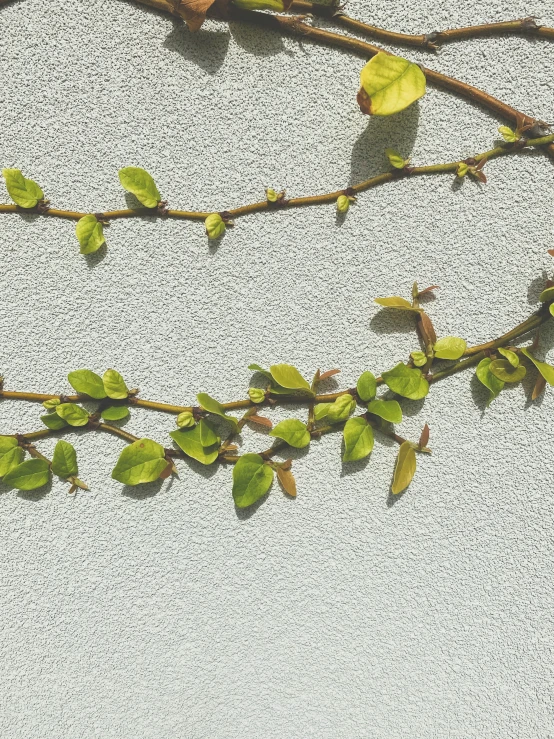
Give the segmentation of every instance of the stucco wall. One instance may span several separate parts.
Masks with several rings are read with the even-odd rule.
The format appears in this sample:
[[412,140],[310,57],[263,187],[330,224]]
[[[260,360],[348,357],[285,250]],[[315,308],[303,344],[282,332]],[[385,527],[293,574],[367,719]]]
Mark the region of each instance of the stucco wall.
[[[521,387],[507,391],[486,411],[484,394],[467,372],[437,385],[425,403],[406,403],[402,434],[415,439],[427,421],[434,455],[422,459],[409,492],[392,505],[388,493],[396,448],[378,442],[368,464],[342,466],[338,436],[325,437],[294,462],[299,498],[288,501],[277,486],[253,515],[237,515],[231,499],[231,470],[179,463],[180,480],[126,490],[109,476],[123,444],[111,438],[74,434],[82,477],[92,489],[72,499],[58,480],[44,495],[19,494],[0,486],[0,650],[2,670],[0,732],[3,737],[253,739],[394,737],[553,737],[553,392],[531,405]],[[410,319],[381,315],[371,300],[378,295],[408,294],[413,280],[442,287],[428,309],[440,334],[459,334],[475,344],[506,331],[534,310],[544,277],[551,273],[553,162],[530,154],[487,164],[489,184],[453,187],[452,176],[405,181],[363,194],[341,226],[332,206],[241,219],[217,248],[209,248],[200,222],[115,221],[107,230],[108,250],[95,257],[80,257],[72,223],[29,216],[0,217],[0,366],[9,389],[68,392],[64,378],[71,369],[115,367],[149,399],[188,403],[202,390],[224,401],[245,396],[249,363],[292,362],[305,373],[340,366],[340,386],[350,386],[363,369],[385,370],[418,346]],[[210,23],[195,37],[163,15],[117,0],[21,0],[0,9],[0,165],[18,167],[40,183],[53,205],[84,210],[125,207],[116,170],[131,163],[148,168],[173,207],[223,209],[259,198],[268,184],[295,196],[342,187],[386,167],[383,149],[392,145],[421,163],[466,157],[491,146],[500,120],[433,88],[421,102],[391,120],[368,120],[357,109],[355,98],[362,59],[241,26]],[[513,37],[451,45],[435,56],[408,50],[408,56],[481,87],[531,114],[554,121],[554,45]],[[394,29],[416,32],[534,14],[554,26],[551,2],[429,0],[350,4],[351,15]],[[1,402],[0,433],[39,428],[38,406]],[[170,416],[135,411],[125,429],[167,443]],[[267,441],[250,431],[242,449],[259,450]],[[554,345],[552,326],[543,332],[543,351]]]

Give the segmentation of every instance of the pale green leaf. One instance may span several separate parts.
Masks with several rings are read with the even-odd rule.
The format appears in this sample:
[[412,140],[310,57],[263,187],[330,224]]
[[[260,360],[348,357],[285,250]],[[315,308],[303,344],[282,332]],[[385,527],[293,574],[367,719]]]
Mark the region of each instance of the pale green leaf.
[[101,416],[104,420],[109,421],[117,421],[122,420],[129,416],[130,412],[128,407],[124,405],[114,405],[106,408],[101,412]]
[[160,475],[167,467],[164,448],[156,442],[147,438],[143,438],[127,446],[122,452],[115,467],[112,472],[112,478],[124,484],[131,485],[152,482],[158,479]]
[[394,392],[404,397],[414,400],[420,399],[426,396],[429,391],[429,386],[427,381],[420,370],[416,368],[409,368],[404,363],[399,363],[392,369],[382,373],[383,382]]
[[235,432],[239,430],[237,419],[226,414],[224,407],[216,400],[212,398],[206,393],[198,393],[197,399],[201,407],[206,411],[224,419],[232,425]]
[[361,89],[358,97],[358,101],[363,112],[373,115],[385,116],[393,114],[403,110],[425,94],[426,86],[426,77],[418,65],[400,57],[383,52],[379,52],[363,67],[360,77]]
[[495,397],[496,398],[504,386],[505,383],[493,374],[490,369],[491,360],[489,357],[485,357],[478,365],[476,369],[476,375],[479,380],[490,392],[490,396],[487,405],[489,405]]
[[374,299],[374,302],[384,307],[406,310],[415,312],[419,313],[421,311],[413,307],[411,302],[401,297],[393,296],[394,297],[378,298]]
[[89,415],[83,408],[73,403],[62,403],[55,408],[55,413],[69,425],[77,427],[84,426],[88,423]]
[[466,341],[457,337],[449,336],[441,339],[435,343],[434,348],[435,357],[439,359],[446,359],[455,360],[460,358],[464,353],[467,347]]
[[398,454],[391,489],[393,494],[398,494],[407,488],[412,480],[416,470],[416,457],[415,450],[407,440],[401,444]]
[[501,134],[505,141],[513,143],[519,140],[519,135],[508,126],[502,126],[498,127],[499,134]]
[[170,432],[170,436],[185,454],[205,465],[211,464],[217,459],[219,451],[220,439],[209,424],[205,419],[201,419],[193,428],[179,429]]
[[3,479],[4,484],[19,490],[28,491],[39,488],[47,484],[50,479],[50,469],[49,465],[45,460],[39,459],[30,459],[13,468]]
[[118,400],[127,398],[129,391],[121,374],[113,369],[107,369],[103,376],[103,383],[106,394],[109,398]]
[[332,424],[345,421],[354,410],[356,406],[356,402],[352,395],[345,393],[337,398],[333,403],[325,403],[317,404],[314,409],[314,416],[316,420],[320,420],[324,419]]
[[516,353],[510,350],[505,348],[499,347],[498,352],[508,360],[511,365],[515,368],[519,366],[519,358]]
[[364,458],[370,454],[373,448],[374,440],[373,429],[366,419],[361,417],[356,417],[348,420],[343,429],[343,435],[345,446],[345,452],[343,456],[343,462],[349,462],[357,461]]
[[386,421],[393,423],[400,423],[402,420],[402,410],[398,402],[394,400],[383,400],[377,399],[370,402],[368,406],[368,411],[371,413],[380,417]]
[[516,383],[522,380],[526,374],[526,368],[521,364],[515,369],[507,359],[501,360],[497,359],[492,361],[489,368],[493,375],[504,382],[512,383]]
[[305,380],[294,366],[287,364],[277,364],[270,367],[271,376],[276,383],[282,387],[287,389],[300,390],[306,391],[313,394],[309,383]]
[[124,189],[131,193],[147,208],[156,208],[158,204],[161,200],[161,196],[151,175],[143,169],[138,167],[127,167],[119,170],[119,178]]
[[359,377],[356,388],[358,396],[363,402],[367,402],[375,397],[377,388],[376,379],[374,375],[369,371],[365,371]]
[[542,362],[536,359],[527,348],[520,349],[524,355],[535,365],[539,372],[546,381],[550,386],[554,386],[554,367],[548,363]]
[[8,436],[0,435],[0,457],[1,457],[8,452],[14,448],[18,446],[18,442],[16,438],[12,436]]
[[68,380],[72,387],[79,393],[85,394],[95,399],[102,399],[106,397],[106,394],[103,381],[100,376],[88,369],[74,371],[69,373]]
[[554,301],[554,286],[550,287],[549,287],[542,291],[539,297],[540,302],[547,302]]
[[78,475],[78,468],[75,448],[69,443],[63,440],[59,440],[56,445],[52,459],[52,472],[62,478],[66,478]]
[[66,421],[55,413],[50,414],[41,416],[41,419],[46,426],[52,430],[58,430],[68,425]]
[[296,419],[287,419],[277,424],[269,433],[270,436],[280,438],[292,446],[298,448],[306,447],[310,442],[311,438],[310,434],[307,430],[306,424]]
[[25,454],[23,449],[18,446],[14,446],[0,457],[0,477],[3,477],[22,462]]
[[8,192],[13,201],[19,206],[27,209],[34,208],[44,197],[42,189],[32,180],[25,178],[19,169],[3,169],[2,173],[5,179]]
[[385,149],[385,153],[390,163],[394,168],[398,169],[402,169],[410,162],[407,160],[400,154],[395,150],[391,148]]
[[235,504],[237,508],[244,508],[250,506],[267,493],[273,480],[273,471],[269,465],[265,464],[261,456],[254,454],[246,454],[240,457],[233,470],[233,485],[232,492]]
[[420,351],[412,351],[410,355],[416,367],[422,367],[426,364],[427,360],[427,356],[424,352]]
[[90,214],[82,217],[76,224],[76,235],[80,245],[80,254],[93,254],[105,244],[105,238],[103,232],[103,225],[94,215]]

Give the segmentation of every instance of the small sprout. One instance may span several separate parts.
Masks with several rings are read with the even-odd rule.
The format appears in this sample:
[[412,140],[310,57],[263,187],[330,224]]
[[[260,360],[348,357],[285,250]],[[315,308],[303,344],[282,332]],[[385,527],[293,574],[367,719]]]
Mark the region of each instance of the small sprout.
[[514,131],[510,127],[506,126],[501,126],[497,129],[502,136],[504,140],[510,143],[515,143],[521,138],[518,130]]
[[265,193],[266,191],[266,197],[268,201],[269,202],[273,203],[277,202],[278,198],[278,194],[274,189],[270,188],[266,188]]
[[219,213],[212,213],[205,220],[205,228],[208,238],[214,240],[220,238],[225,232],[226,228],[226,224],[225,222]]
[[464,162],[459,162],[458,165],[456,172],[456,176],[461,179],[462,178],[464,178],[467,174],[469,170],[469,166]]
[[265,399],[266,395],[263,389],[253,387],[248,389],[248,393],[250,400],[254,403],[263,403]]
[[184,411],[177,416],[176,423],[179,428],[189,428],[195,426],[195,421],[194,417],[192,413],[188,411]]
[[337,211],[340,213],[346,213],[349,209],[352,203],[356,202],[356,198],[354,196],[350,196],[345,194],[341,194],[337,199],[336,203]]
[[60,405],[61,402],[59,398],[53,398],[47,400],[42,403],[43,407],[49,411],[53,410],[56,406]]
[[391,165],[396,169],[401,170],[405,168],[409,163],[411,159],[404,159],[400,153],[395,150],[391,148],[385,149],[385,153]]
[[427,361],[427,357],[425,353],[421,351],[415,351],[410,353],[413,362],[416,367],[423,367]]

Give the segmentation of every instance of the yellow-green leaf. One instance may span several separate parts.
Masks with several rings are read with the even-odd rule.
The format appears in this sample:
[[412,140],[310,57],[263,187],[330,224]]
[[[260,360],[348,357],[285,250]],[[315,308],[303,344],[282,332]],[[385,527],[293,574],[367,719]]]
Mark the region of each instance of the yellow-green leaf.
[[391,489],[393,494],[398,494],[405,490],[409,485],[413,478],[416,470],[416,456],[415,451],[410,442],[406,441],[401,444],[398,454]]
[[77,393],[85,394],[95,399],[102,399],[106,397],[106,394],[103,381],[100,376],[88,369],[83,369],[68,373],[68,381]]
[[309,383],[305,380],[294,366],[287,364],[278,364],[270,366],[270,372],[272,377],[277,384],[286,389],[303,390],[307,391],[311,394],[313,394]]
[[515,368],[512,365],[507,359],[501,360],[497,359],[492,361],[490,365],[490,370],[494,376],[503,381],[503,382],[514,383],[521,381],[526,376],[526,368],[521,364]]
[[36,489],[43,486],[49,482],[50,478],[50,466],[45,460],[34,458],[23,462],[6,474],[3,480],[4,484],[19,490],[28,491]]
[[501,347],[497,349],[501,355],[505,357],[514,368],[518,367],[520,363],[518,357],[516,353],[506,348]]
[[332,403],[325,403],[317,404],[314,409],[314,416],[317,421],[324,419],[332,424],[346,420],[356,407],[356,402],[352,395],[346,393],[341,395]]
[[548,363],[542,362],[536,359],[527,348],[520,349],[524,355],[535,365],[539,372],[546,381],[550,386],[554,386],[554,367]]
[[88,412],[76,404],[72,403],[62,403],[55,408],[55,413],[68,424],[75,427],[85,426],[88,422],[89,418]]
[[143,169],[139,167],[127,167],[119,170],[119,178],[124,189],[131,193],[147,208],[155,208],[161,200],[161,196],[151,175]]
[[506,126],[501,126],[497,128],[500,134],[501,134],[505,141],[512,143],[518,141],[520,137],[517,133],[513,131],[510,127]]
[[391,148],[385,149],[385,153],[390,163],[394,168],[398,169],[402,169],[409,163],[409,159],[406,159],[400,154],[395,150]]
[[419,369],[406,367],[403,363],[399,363],[391,370],[382,373],[383,382],[394,392],[404,397],[414,400],[420,399],[426,396],[429,391],[429,386],[428,382]]
[[[549,287],[544,290],[541,293],[539,297],[540,302],[547,302],[554,301],[554,287]],[[552,311],[552,305],[551,307],[551,313]]]
[[423,367],[427,361],[427,357],[425,353],[421,351],[412,351],[410,355],[416,367]]
[[373,429],[364,417],[356,417],[348,420],[343,429],[343,435],[345,447],[345,452],[343,456],[343,462],[349,462],[357,461],[364,458],[370,454],[373,448],[374,440]]
[[374,302],[384,307],[406,310],[418,312],[419,314],[420,310],[413,307],[411,303],[407,300],[401,297],[393,296],[394,297],[382,298],[378,298],[374,299]]
[[3,477],[22,462],[24,457],[24,450],[18,446],[16,441],[16,445],[4,453],[0,458],[0,477]]
[[58,430],[68,425],[66,421],[55,413],[52,413],[47,415],[41,416],[41,419],[46,426],[52,430]]
[[224,407],[216,400],[212,398],[206,393],[198,393],[197,399],[201,407],[208,412],[218,416],[224,419],[232,425],[235,432],[238,432],[238,423],[237,419],[226,414]]
[[490,392],[489,399],[487,405],[489,405],[495,397],[496,398],[504,386],[505,383],[491,372],[490,367],[492,361],[489,357],[485,357],[478,365],[476,369],[476,375],[478,379]]
[[103,225],[94,215],[90,214],[83,217],[76,223],[76,235],[80,245],[80,254],[90,254],[99,250],[105,243],[105,238],[103,232]]
[[205,419],[201,419],[199,423],[191,428],[185,428],[172,431],[169,435],[186,455],[205,465],[211,464],[217,459],[219,451],[220,439],[209,424]]
[[130,414],[129,408],[125,405],[114,405],[106,408],[101,412],[101,416],[103,420],[110,421],[118,421],[127,418]]
[[109,398],[119,400],[127,398],[129,391],[121,374],[113,369],[107,369],[103,376],[103,383],[106,394]]
[[283,439],[288,444],[296,448],[305,448],[310,442],[311,438],[310,434],[307,430],[306,424],[297,419],[287,419],[277,424],[269,433],[270,436]]
[[13,201],[22,208],[30,209],[35,207],[44,197],[42,189],[32,180],[25,178],[19,169],[3,169],[2,173],[5,179],[8,192]]
[[64,440],[59,440],[56,445],[52,459],[52,472],[62,478],[66,478],[78,475],[78,468],[75,448],[69,443]]
[[273,480],[273,472],[272,468],[265,464],[263,458],[257,454],[246,454],[240,457],[233,470],[233,484],[232,493],[235,504],[238,508],[244,508],[250,506],[263,496],[269,489]]
[[147,438],[143,438],[127,446],[122,452],[115,467],[112,472],[112,478],[124,484],[133,485],[152,482],[158,479],[160,475],[167,467],[164,448],[156,442]]
[[464,353],[467,347],[466,341],[457,337],[449,336],[441,339],[434,344],[434,352],[437,359],[448,359],[452,360],[459,359]]
[[365,371],[359,377],[356,388],[358,396],[363,402],[367,402],[375,397],[377,387],[375,375],[369,371]]
[[426,86],[426,77],[418,65],[400,57],[383,52],[379,52],[363,68],[360,77],[361,89],[358,95],[358,101],[363,112],[372,115],[384,116],[393,114],[403,110],[425,94]]
[[401,408],[399,404],[396,400],[385,400],[378,399],[371,401],[368,405],[368,412],[380,417],[384,420],[393,423],[400,423],[403,417]]
[[0,435],[0,458],[5,454],[13,449],[13,448],[18,447],[18,442],[15,437],[11,436]]

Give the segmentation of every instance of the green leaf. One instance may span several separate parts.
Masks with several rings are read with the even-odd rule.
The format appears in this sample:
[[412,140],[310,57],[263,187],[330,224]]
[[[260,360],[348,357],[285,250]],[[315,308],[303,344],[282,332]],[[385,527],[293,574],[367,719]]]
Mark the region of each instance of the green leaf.
[[549,287],[542,291],[539,297],[540,302],[549,302],[554,300],[554,285],[553,287]]
[[109,421],[118,421],[123,419],[129,416],[130,412],[128,407],[123,405],[114,405],[106,408],[101,412],[101,416],[104,420]]
[[317,404],[314,409],[314,416],[316,420],[321,420],[325,418],[329,423],[337,423],[346,420],[356,407],[356,402],[352,395],[346,393],[341,395],[332,403],[325,403]]
[[367,402],[375,397],[377,388],[376,379],[374,375],[369,371],[364,371],[358,379],[356,390],[359,397],[363,402]]
[[271,376],[275,382],[283,388],[297,390],[304,390],[311,394],[313,394],[309,383],[305,380],[294,366],[287,364],[277,364],[270,367]]
[[407,488],[412,480],[416,470],[416,457],[415,450],[407,440],[401,444],[398,454],[391,489],[393,494],[398,494]]
[[394,168],[399,169],[403,169],[410,161],[406,159],[400,154],[395,150],[391,148],[385,149],[385,153],[390,163]]
[[245,508],[253,504],[264,495],[269,489],[273,480],[273,471],[271,467],[265,463],[261,456],[257,454],[246,454],[240,457],[233,470],[233,487],[232,492],[235,504],[237,508]]
[[519,135],[515,132],[508,126],[501,126],[497,128],[500,134],[501,134],[505,141],[513,143],[519,140]]
[[504,382],[496,377],[490,370],[490,365],[492,361],[489,357],[485,357],[477,366],[476,371],[476,375],[479,380],[490,392],[490,396],[487,405],[489,405],[495,397],[496,398],[504,386]]
[[89,415],[83,408],[73,403],[64,403],[57,406],[54,412],[69,425],[77,427],[84,426],[88,423]]
[[549,311],[552,316],[554,316],[554,303],[551,303],[549,307]]
[[374,437],[372,428],[365,418],[356,417],[348,420],[343,429],[343,435],[345,446],[345,452],[343,456],[343,462],[350,462],[357,461],[364,458],[370,454],[373,448],[374,442]]
[[514,368],[518,367],[520,363],[519,358],[516,353],[508,349],[503,348],[499,346],[498,351],[501,355],[505,357]]
[[226,414],[224,407],[216,400],[212,398],[206,393],[198,393],[197,399],[201,407],[208,412],[218,416],[226,420],[232,425],[235,432],[238,432],[239,428],[237,419]]
[[554,367],[548,363],[542,362],[536,359],[531,353],[528,349],[524,348],[520,350],[535,366],[539,372],[546,381],[550,386],[554,386]]
[[52,459],[52,472],[62,478],[66,478],[78,475],[78,468],[75,448],[69,443],[63,440],[59,440],[56,445]]
[[76,224],[76,235],[80,245],[80,254],[90,254],[99,250],[105,243],[105,238],[103,232],[103,225],[94,215],[90,214],[82,217]]
[[29,491],[39,488],[47,484],[50,479],[50,469],[49,465],[45,460],[39,459],[30,459],[20,464],[9,472],[4,478],[3,482],[7,485],[19,490]]
[[307,430],[306,424],[296,419],[290,419],[279,422],[269,433],[270,436],[280,438],[295,448],[305,448],[310,442],[311,438],[310,434]]
[[129,391],[122,376],[118,372],[113,369],[108,369],[103,376],[103,383],[105,391],[108,397],[112,399],[118,399],[118,400],[127,398]]
[[420,399],[426,396],[429,391],[428,381],[423,376],[421,371],[416,368],[409,368],[404,363],[399,363],[392,369],[382,373],[383,382],[394,392],[404,397],[414,400]]
[[52,430],[58,430],[63,428],[68,425],[66,421],[55,413],[52,413],[47,415],[41,416],[41,419],[46,426]]
[[112,472],[112,478],[127,485],[134,485],[156,481],[167,466],[164,448],[159,444],[147,438],[143,438],[127,446],[122,452],[115,467]]
[[124,189],[131,193],[147,208],[156,208],[158,204],[161,200],[161,196],[151,175],[143,169],[138,167],[127,167],[119,170],[119,179]]
[[18,442],[16,438],[9,436],[0,435],[0,458],[5,454],[13,449],[13,448],[18,447]]
[[69,373],[68,380],[77,393],[85,394],[95,399],[102,399],[106,397],[103,380],[100,376],[88,369],[74,371]]
[[515,369],[508,360],[501,360],[497,359],[492,361],[489,368],[493,375],[504,382],[513,383],[521,381],[526,376],[526,368],[522,365],[520,365]]
[[393,423],[400,423],[403,417],[401,408],[399,404],[396,400],[383,400],[377,399],[370,402],[368,406],[368,411],[371,413],[380,417],[386,421]]
[[416,367],[423,367],[427,361],[427,357],[425,353],[421,351],[412,351],[410,355]]
[[40,200],[44,199],[44,194],[41,188],[32,180],[25,178],[19,169],[3,169],[2,173],[5,179],[8,192],[13,201],[19,206],[27,209],[34,208]]
[[360,77],[361,89],[358,95],[358,101],[363,112],[372,115],[384,116],[393,114],[403,110],[425,94],[426,86],[426,77],[418,65],[400,57],[382,52],[378,52],[363,68]]
[[467,347],[466,341],[457,337],[449,336],[441,339],[435,343],[434,350],[436,358],[441,359],[446,359],[455,360],[460,358],[464,353]]
[[169,435],[185,454],[205,465],[209,465],[217,459],[219,451],[220,439],[209,424],[205,419],[201,419],[199,423],[192,428],[173,430]]
[[264,375],[270,382],[270,392],[274,394],[290,394],[290,389],[283,387],[276,382],[271,374],[270,370],[265,370],[257,364],[249,364],[248,369],[258,372]]
[[406,310],[419,313],[421,311],[413,307],[411,303],[407,300],[401,297],[394,296],[392,297],[382,298],[378,298],[374,299],[374,302],[384,307]]
[[24,458],[24,451],[20,446],[15,446],[5,453],[4,453],[0,459],[0,477],[3,477],[22,462]]

